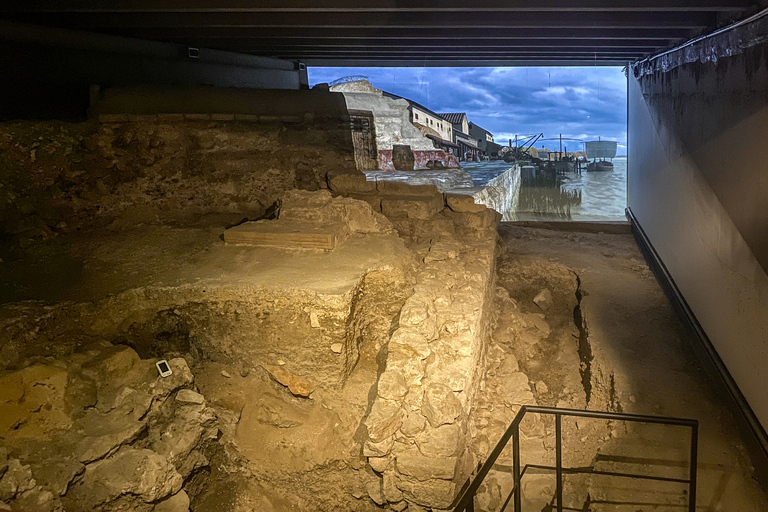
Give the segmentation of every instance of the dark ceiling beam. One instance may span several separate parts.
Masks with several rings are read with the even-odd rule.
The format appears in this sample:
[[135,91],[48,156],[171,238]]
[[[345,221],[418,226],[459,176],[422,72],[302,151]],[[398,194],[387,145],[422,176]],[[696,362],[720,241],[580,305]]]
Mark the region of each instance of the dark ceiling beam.
[[584,59],[527,59],[523,60],[517,59],[471,60],[451,59],[445,60],[441,59],[435,60],[426,59],[417,61],[405,59],[364,59],[314,58],[303,61],[310,67],[407,67],[411,66],[426,67],[475,67],[479,66],[490,67],[510,67],[561,66],[584,67],[626,66],[635,60],[632,59],[601,60],[597,61]]
[[509,12],[528,11],[541,12],[552,11],[556,12],[655,11],[667,12],[680,11],[741,11],[757,2],[750,0],[544,0],[470,0],[447,2],[439,2],[432,0],[370,0],[363,2],[355,0],[271,0],[67,0],[5,0],[2,10],[6,12],[160,12],[351,12]]
[[276,29],[272,28],[250,28],[236,27],[228,28],[212,27],[190,28],[120,29],[110,32],[135,37],[149,39],[236,39],[288,41],[298,44],[306,40],[323,40],[335,44],[349,41],[380,42],[406,40],[421,40],[460,41],[464,44],[476,41],[484,44],[492,40],[502,45],[506,40],[521,39],[555,39],[559,40],[582,39],[623,39],[657,41],[662,45],[666,42],[689,38],[697,32],[690,29],[604,29],[596,30],[590,27],[564,28],[553,30],[538,28],[517,28],[512,32],[508,29],[466,29],[458,33],[454,30],[441,28],[423,29],[415,32],[411,29],[391,29],[376,31],[357,28],[353,29],[293,28]]
[[4,12],[0,1],[0,16],[20,21],[86,30],[144,28],[168,29],[173,28],[207,29],[214,28],[269,28],[280,29],[295,28],[309,30],[328,29],[332,30],[343,29],[367,30],[372,29],[463,29],[556,28],[635,28],[650,29],[667,28],[698,29],[715,26],[718,22],[716,13],[706,12],[605,12],[583,13],[576,12],[565,14],[531,12],[509,13],[466,13],[459,15],[441,12],[407,13],[232,13],[221,12],[201,13],[148,13],[144,12],[124,13],[94,13],[88,14],[65,12],[53,14]]
[[[650,49],[659,48],[658,44],[645,40],[624,40],[620,39],[612,40],[577,39],[567,40],[553,40],[544,38],[539,40],[520,40],[512,39],[507,41],[502,45],[493,45],[504,48],[538,48],[542,47],[565,48],[577,48],[582,47],[595,48],[600,47],[607,48],[633,48]],[[185,39],[186,44],[199,47],[222,46],[238,49],[260,47],[272,47],[280,44],[279,41],[262,40],[257,42],[246,39],[195,39]],[[403,44],[409,42],[412,46],[431,47],[440,47],[444,45],[431,44],[429,40],[423,40],[421,45],[416,41],[402,40]],[[305,41],[300,45],[281,45],[295,48],[306,47],[318,47],[311,41]],[[323,45],[330,48],[339,47],[362,46],[358,44],[351,45],[339,44],[337,45]],[[386,46],[378,44],[365,46],[375,47]],[[475,44],[479,49],[488,45]],[[395,49],[400,46],[399,44],[389,45]],[[475,51],[470,46],[467,51]],[[182,41],[170,40],[178,43]]]

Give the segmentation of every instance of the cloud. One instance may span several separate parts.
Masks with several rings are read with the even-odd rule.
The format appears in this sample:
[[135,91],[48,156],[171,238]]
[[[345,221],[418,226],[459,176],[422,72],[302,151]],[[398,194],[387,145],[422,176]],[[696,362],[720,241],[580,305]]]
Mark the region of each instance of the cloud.
[[[516,134],[544,133],[545,138],[560,137],[587,140],[615,140],[625,148],[627,140],[626,95],[626,78],[619,67],[509,67],[505,68],[309,68],[310,85],[353,75],[365,75],[376,87],[418,102],[437,112],[466,112],[470,120],[492,132],[499,143],[504,143]],[[544,145],[555,148],[560,141],[546,141]]]

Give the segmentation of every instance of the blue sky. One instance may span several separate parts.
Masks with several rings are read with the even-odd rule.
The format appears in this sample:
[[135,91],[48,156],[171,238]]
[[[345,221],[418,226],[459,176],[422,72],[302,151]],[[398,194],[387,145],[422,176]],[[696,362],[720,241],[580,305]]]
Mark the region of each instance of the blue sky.
[[[365,76],[378,88],[413,100],[437,112],[466,112],[470,120],[493,133],[497,141],[505,141],[516,134],[525,135],[543,132],[545,137],[556,137],[562,133],[563,137],[587,140],[614,140],[620,142],[619,154],[626,154],[627,128],[626,79],[620,67],[538,67],[478,68],[314,68],[308,69],[310,85],[353,75]],[[549,141],[546,145],[554,148],[558,144]]]

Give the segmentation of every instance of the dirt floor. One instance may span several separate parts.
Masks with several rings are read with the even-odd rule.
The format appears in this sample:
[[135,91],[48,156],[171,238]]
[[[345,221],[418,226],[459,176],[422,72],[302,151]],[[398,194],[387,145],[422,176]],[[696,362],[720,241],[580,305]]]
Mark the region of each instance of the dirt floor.
[[[697,508],[709,511],[768,511],[766,494],[754,477],[750,460],[731,415],[691,349],[694,339],[684,327],[643,259],[632,236],[566,232],[502,225],[497,271],[497,316],[486,379],[485,404],[500,400],[494,382],[504,381],[504,370],[493,359],[493,350],[514,354],[515,364],[505,363],[507,375],[519,371],[527,375],[538,404],[698,419],[700,423]],[[594,420],[563,420],[565,466],[594,465],[595,469],[681,478],[687,478],[689,433],[679,427],[637,426]],[[574,510],[621,511],[681,510],[688,501],[685,485],[594,476],[566,478],[566,505]],[[531,475],[538,483],[533,491],[553,491],[554,481],[550,475]],[[537,452],[543,459],[552,455],[552,444],[548,442]],[[486,429],[492,447],[501,430]],[[552,426],[544,420],[544,429],[551,434]],[[532,323],[536,329],[518,328]],[[549,464],[554,460],[528,461]]]

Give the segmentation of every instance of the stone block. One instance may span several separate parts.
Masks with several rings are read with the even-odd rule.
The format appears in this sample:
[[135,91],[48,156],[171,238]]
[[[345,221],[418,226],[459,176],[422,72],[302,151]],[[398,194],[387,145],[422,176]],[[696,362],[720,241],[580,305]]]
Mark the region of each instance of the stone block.
[[486,208],[483,212],[475,213],[460,213],[451,211],[450,217],[456,225],[476,230],[482,230],[488,228],[495,228],[501,220],[502,216],[494,210]]
[[431,196],[440,194],[436,186],[429,184],[412,184],[406,181],[400,180],[380,179],[376,181],[376,188],[379,193],[386,195],[411,196]]
[[379,442],[374,442],[369,439],[365,443],[363,447],[363,456],[375,458],[387,456],[392,450],[395,440],[394,436],[391,436]]
[[445,509],[449,508],[453,501],[456,489],[452,482],[445,480],[431,480],[423,481],[402,479],[398,482],[398,486],[408,501],[412,501],[423,506],[440,509]]
[[440,195],[432,196],[386,196],[382,198],[382,213],[388,217],[399,218],[406,218],[422,220],[429,220],[443,210],[444,204]]
[[329,171],[327,174],[327,180],[329,188],[334,192],[343,194],[350,193],[375,193],[377,189],[377,185],[375,181],[368,181],[365,174],[358,172],[339,172]]
[[460,427],[455,423],[453,424],[443,425],[437,428],[428,428],[416,437],[416,442],[421,454],[431,457],[451,457],[456,455],[458,451],[461,431]]
[[207,121],[211,120],[211,116],[212,115],[203,113],[204,114],[196,113],[186,113],[188,114],[184,114],[184,118],[188,120],[195,121]]
[[402,400],[408,390],[403,374],[396,370],[387,370],[380,376],[377,388],[378,395],[382,398],[395,401]]
[[235,119],[235,115],[233,114],[224,114],[221,113],[217,114],[211,114],[211,117],[210,115],[212,121],[234,121]]
[[226,230],[224,234],[225,242],[229,244],[237,244],[267,247],[332,250],[346,237],[346,226],[341,223],[318,225],[313,225],[309,222],[299,222],[283,221],[279,219],[274,221],[265,220],[245,223]]
[[433,479],[453,480],[457,457],[427,457],[418,455],[406,454],[397,455],[396,462],[396,468],[400,473],[414,477],[419,480],[424,481]]
[[346,197],[361,201],[368,203],[375,212],[380,213],[381,211],[381,196],[376,195],[372,194],[356,193],[346,193],[346,192],[342,194]]
[[449,387],[440,383],[431,383],[425,388],[424,401],[422,407],[422,412],[432,427],[438,427],[445,424],[453,423],[463,410],[460,402]]
[[479,213],[485,211],[486,207],[484,204],[479,204],[475,203],[474,197],[470,195],[451,193],[445,193],[446,204],[452,211],[462,213]]
[[404,414],[402,409],[398,403],[382,399],[378,399],[374,403],[368,417],[365,422],[367,427],[370,440],[375,443],[383,441],[397,432],[401,426]]

